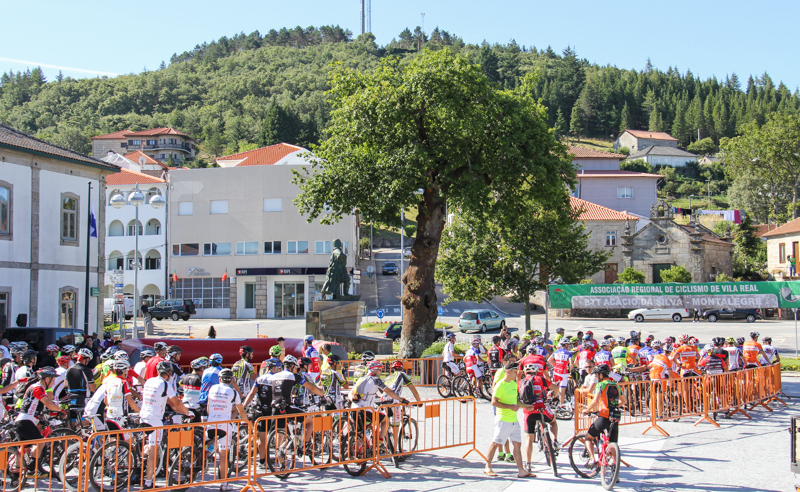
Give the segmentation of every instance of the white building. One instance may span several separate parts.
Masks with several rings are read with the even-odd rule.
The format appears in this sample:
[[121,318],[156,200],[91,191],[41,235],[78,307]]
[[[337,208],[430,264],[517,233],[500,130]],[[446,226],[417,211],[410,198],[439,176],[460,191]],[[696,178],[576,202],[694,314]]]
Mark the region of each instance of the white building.
[[680,166],[684,166],[691,162],[698,161],[698,156],[684,150],[673,147],[665,146],[648,146],[643,149],[633,153],[626,160],[634,160],[641,159],[654,166],[661,165],[666,165],[675,167]]
[[[160,178],[123,168],[120,173],[109,176],[106,180],[106,204],[114,195],[119,194],[127,198],[137,185],[145,197],[145,203],[138,207],[139,218],[138,229],[138,255],[140,267],[138,274],[138,289],[139,297],[150,305],[167,296],[166,240],[168,231],[167,214],[167,207],[156,209],[148,204],[152,195],[160,195],[166,199],[167,193],[167,182]],[[124,269],[124,292],[126,296],[134,297],[134,275],[136,235],[135,221],[136,207],[128,205],[117,210],[109,205],[106,208],[106,239],[105,248],[107,272],[105,297],[112,297],[112,270]],[[115,160],[121,164],[125,162]]]
[[323,283],[330,258],[333,239],[339,239],[344,243],[348,269],[353,267],[358,253],[356,217],[352,215],[333,225],[321,225],[318,220],[310,223],[298,211],[293,202],[300,190],[292,181],[292,170],[309,163],[297,155],[307,149],[285,144],[276,145],[219,158],[220,168],[182,169],[170,172],[169,214],[170,274],[174,270],[177,276],[172,297],[194,299],[199,318],[269,318],[302,317],[311,307]]
[[[93,333],[102,329],[104,269],[103,257],[105,234],[105,176],[119,171],[118,167],[37,139],[0,124],[0,324],[14,326],[19,315],[27,316],[27,326],[58,327],[84,329],[85,300],[89,298],[88,332]],[[94,211],[97,237],[87,238],[90,229],[90,209]],[[90,268],[88,293],[86,287],[87,246]],[[91,296],[92,288],[97,289],[98,297]],[[91,206],[88,195],[91,184]]]

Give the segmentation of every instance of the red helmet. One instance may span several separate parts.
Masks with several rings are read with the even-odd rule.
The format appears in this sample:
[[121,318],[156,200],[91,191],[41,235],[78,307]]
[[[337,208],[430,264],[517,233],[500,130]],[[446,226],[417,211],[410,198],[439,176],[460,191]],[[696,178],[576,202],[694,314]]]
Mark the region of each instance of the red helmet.
[[61,365],[65,364],[69,364],[71,360],[69,356],[61,356],[56,359],[58,364]]
[[404,369],[403,361],[397,360],[391,366],[393,369],[400,370]]

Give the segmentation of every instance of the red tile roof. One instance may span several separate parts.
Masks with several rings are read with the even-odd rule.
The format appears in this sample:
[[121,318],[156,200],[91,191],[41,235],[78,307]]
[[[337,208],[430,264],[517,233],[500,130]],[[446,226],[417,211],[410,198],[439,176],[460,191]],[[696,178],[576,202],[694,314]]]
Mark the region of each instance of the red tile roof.
[[132,130],[127,129],[103,135],[96,136],[91,138],[92,140],[99,139],[125,139],[125,135]]
[[779,227],[775,224],[756,224],[754,226],[755,230],[755,234],[757,237],[761,237],[768,232],[769,232]]
[[292,153],[306,149],[296,146],[284,143],[277,144],[227,156],[218,157],[216,161],[239,160],[245,159],[235,166],[238,167],[260,165],[271,165],[275,164],[288,155]]
[[141,173],[122,168],[120,172],[110,175],[106,177],[106,185],[111,186],[133,184],[144,184],[163,183],[166,181],[161,179]]
[[170,127],[160,127],[156,128],[134,132],[129,132],[125,133],[125,137],[136,137],[153,136],[172,135],[176,135],[191,138],[190,136],[184,133],[174,129]]
[[627,156],[623,154],[619,154],[591,149],[578,146],[571,145],[568,152],[573,158],[590,159],[596,158],[609,159],[619,159],[617,160],[625,159]]
[[667,133],[663,132],[653,132],[640,130],[636,130],[626,129],[625,131],[637,138],[651,139],[660,140],[677,141],[678,140]]
[[656,174],[638,172],[621,170],[585,170],[587,171],[577,172],[577,178],[609,178],[632,177],[646,177],[659,178],[664,176]]
[[639,217],[610,209],[594,203],[574,197],[570,197],[570,203],[573,210],[583,210],[578,219],[583,221],[596,220],[613,220],[617,221],[632,220],[638,220]]
[[167,167],[165,164],[144,153],[141,151],[134,151],[122,156],[134,162],[139,163],[140,157],[144,156],[146,159],[146,164],[152,164],[159,165],[166,169]]
[[763,234],[761,237],[772,237],[789,234],[795,234],[800,233],[800,218],[791,221],[783,225]]
[[36,152],[62,160],[66,160],[80,164],[87,164],[115,172],[120,168],[118,166],[87,156],[66,148],[55,145],[26,134],[6,125],[0,124],[0,146],[19,150]]

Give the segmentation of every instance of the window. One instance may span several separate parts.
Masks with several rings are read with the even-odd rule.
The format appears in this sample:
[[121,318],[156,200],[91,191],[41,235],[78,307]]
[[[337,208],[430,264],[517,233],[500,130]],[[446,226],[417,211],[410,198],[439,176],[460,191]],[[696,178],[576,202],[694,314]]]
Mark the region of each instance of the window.
[[228,200],[218,200],[216,201],[210,201],[210,214],[228,214]]
[[287,241],[287,254],[308,254],[308,241]]
[[173,256],[199,256],[199,243],[184,243],[182,244],[173,244]]
[[779,263],[785,263],[786,261],[786,244],[784,243],[780,243],[779,246]]
[[179,202],[179,206],[178,215],[192,215],[193,213],[193,202]]
[[268,241],[264,243],[264,254],[281,254],[281,241]]
[[265,198],[263,201],[263,212],[278,212],[282,211],[282,200],[279,198]]
[[606,244],[605,244],[607,247],[611,247],[616,246],[616,242],[617,232],[615,231],[606,231]]
[[622,186],[624,187],[619,187],[617,188],[617,192],[618,198],[632,198],[634,197],[633,192],[633,187],[631,186]]
[[5,330],[8,326],[8,320],[10,300],[10,292],[0,292],[0,329]]
[[76,324],[76,309],[77,289],[70,287],[67,287],[60,289],[60,300],[59,323],[59,328],[75,328]]
[[254,242],[236,242],[236,255],[257,255],[258,251],[257,242],[253,241]]
[[129,143],[129,145],[137,146],[141,145],[141,140],[130,140]]
[[153,146],[157,144],[157,141],[155,140],[148,140],[147,143],[147,145],[149,145]]
[[315,254],[331,254],[331,241],[315,241]]
[[343,244],[342,250],[345,255],[349,254],[349,242],[345,241]]
[[230,282],[222,282],[221,278],[205,278],[180,278],[174,287],[174,299],[193,299],[196,308],[207,309],[215,308],[222,309],[226,309],[230,307]]
[[205,243],[203,246],[203,256],[227,256],[231,254],[231,243]]
[[79,197],[72,193],[61,193],[61,244],[77,246],[79,235]]
[[[129,222],[127,235],[130,236],[134,236],[137,234],[136,230],[135,221],[133,220]],[[138,225],[138,234],[139,236],[143,235],[143,228],[141,222],[139,222]]]
[[0,239],[10,239],[12,231],[12,207],[13,185],[4,181],[0,181]]
[[159,270],[160,268],[160,262],[161,258],[159,257],[146,257],[145,260],[145,270]]

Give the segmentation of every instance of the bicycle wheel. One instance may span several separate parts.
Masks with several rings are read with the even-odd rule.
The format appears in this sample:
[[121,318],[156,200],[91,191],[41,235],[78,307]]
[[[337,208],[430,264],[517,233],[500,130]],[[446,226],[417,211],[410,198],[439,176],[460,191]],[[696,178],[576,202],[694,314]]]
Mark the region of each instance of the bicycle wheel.
[[[60,458],[64,453],[65,449],[65,441],[58,441],[54,442],[49,442],[44,444],[38,461],[38,467],[52,478],[59,476],[58,469],[58,465]],[[68,428],[59,428],[52,431],[49,437],[53,438],[71,436],[78,437],[76,432]]]
[[[267,463],[271,472],[279,472],[296,468],[297,456],[297,444],[291,435],[284,429],[277,429],[270,432],[267,439]],[[289,477],[291,473],[276,473],[276,477],[283,480]],[[279,445],[277,441],[281,441]]]
[[195,471],[199,469],[199,457],[201,453],[193,458],[192,448],[183,448],[179,454],[175,458],[169,466],[167,474],[167,486],[170,487],[180,485],[186,485],[188,487],[172,489],[178,492],[184,492],[190,488],[188,485],[194,482]]
[[452,387],[452,382],[450,378],[445,375],[440,375],[437,379],[437,390],[439,394],[443,398],[447,398],[451,396],[453,390]]
[[412,452],[416,451],[418,444],[418,426],[416,420],[412,418],[404,419],[399,435],[400,439],[400,444],[402,452]]
[[366,461],[371,453],[369,452],[363,435],[359,433],[359,436],[351,436],[345,439],[345,441],[342,445],[342,459],[346,461],[362,459],[363,461],[352,463],[348,463],[343,465],[348,474],[355,477],[361,476],[366,471]]
[[617,443],[608,443],[603,456],[600,461],[601,479],[601,484],[605,490],[612,490],[618,479],[620,470],[620,450]]
[[24,489],[27,481],[27,468],[20,456],[20,451],[19,447],[8,447],[4,448],[0,448],[0,451],[7,451],[7,458],[5,466],[0,468],[0,485],[3,490],[11,491]]
[[81,465],[80,456],[80,451],[81,443],[77,442],[68,446],[65,452],[60,456],[58,466],[58,479],[63,485],[65,489],[71,492],[77,492],[79,484],[79,474]]
[[548,429],[542,423],[543,427],[543,433],[544,437],[543,442],[544,451],[548,465],[552,467],[553,471],[554,477],[558,478],[558,473],[556,459],[556,455],[555,450],[553,444],[552,437]]
[[468,378],[462,375],[456,377],[453,381],[453,391],[457,397],[462,397],[473,396],[472,386]]
[[493,380],[491,375],[486,374],[483,378],[483,385],[479,388],[482,398],[487,399],[485,400],[491,401],[492,395],[492,390]]
[[109,492],[122,490],[126,488],[134,470],[136,470],[135,462],[138,461],[131,454],[130,446],[127,442],[115,440],[107,443],[91,457],[88,470],[91,485],[96,491]]
[[[597,476],[600,469],[596,466],[590,469],[588,466],[590,459],[588,448],[588,442],[586,439],[586,433],[578,433],[572,440],[569,447],[569,459],[572,467],[578,476],[589,479]],[[599,456],[599,452],[596,443],[596,439],[593,442],[595,457]]]

